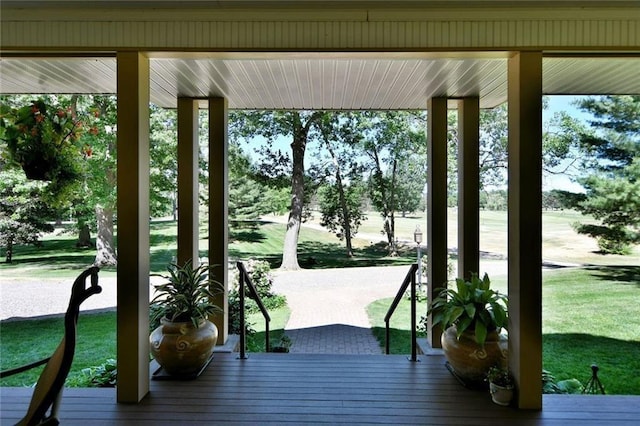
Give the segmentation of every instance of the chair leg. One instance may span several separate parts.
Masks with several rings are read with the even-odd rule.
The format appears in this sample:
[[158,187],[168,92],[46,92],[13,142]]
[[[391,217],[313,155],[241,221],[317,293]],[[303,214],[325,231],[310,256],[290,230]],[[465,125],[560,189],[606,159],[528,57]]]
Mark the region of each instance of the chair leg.
[[58,393],[52,405],[51,412],[47,420],[42,424],[51,425],[55,425],[59,424],[58,417],[58,413],[61,401],[64,388],[63,386]]

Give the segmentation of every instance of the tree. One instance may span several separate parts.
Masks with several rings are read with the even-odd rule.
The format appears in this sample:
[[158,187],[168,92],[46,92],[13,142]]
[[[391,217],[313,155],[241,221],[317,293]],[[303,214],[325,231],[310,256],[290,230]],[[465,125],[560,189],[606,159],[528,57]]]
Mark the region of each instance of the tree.
[[[115,155],[116,107],[115,98],[106,96],[50,95],[37,97],[36,101],[26,96],[8,96],[3,98],[2,107],[3,116],[2,127],[2,138],[11,138],[10,126],[25,124],[22,118],[5,114],[9,105],[21,105],[17,111],[30,110],[37,126],[28,133],[33,137],[29,144],[23,142],[19,145],[26,150],[19,156],[10,156],[21,165],[26,157],[44,154],[57,166],[45,177],[50,183],[42,190],[41,198],[48,208],[61,212],[70,210],[73,217],[77,220],[80,237],[78,244],[85,246],[90,245],[89,228],[94,219],[97,225],[96,254],[95,264],[99,266],[115,264],[116,260],[113,239],[113,218],[116,196],[116,164]],[[51,152],[41,149],[49,144],[64,147]]]
[[170,215],[176,220],[177,216],[177,110],[168,110],[151,104],[150,111],[150,214],[155,217]]
[[[480,189],[485,191],[504,186],[506,182],[508,158],[507,154],[508,136],[508,106],[506,102],[492,109],[481,109],[479,117],[479,167]],[[570,150],[571,144],[571,136],[567,134],[566,129],[562,124],[567,122],[567,113],[560,112],[555,114],[552,120],[545,124],[543,131],[543,173],[548,174],[564,174],[568,172],[576,160],[573,156],[575,152]],[[457,187],[458,123],[457,114],[450,112],[448,116],[448,204],[453,207],[457,205]],[[543,97],[543,108],[547,107],[549,98]]]
[[47,184],[42,182],[27,179],[23,172],[15,168],[11,169],[0,162],[0,247],[5,247],[5,259],[7,263],[12,263],[13,247],[17,244],[38,244],[41,234],[52,231],[53,227],[47,220],[53,213],[42,200],[42,193]]
[[230,143],[229,148],[229,196],[228,211],[229,217],[232,222],[255,220],[259,218],[259,216],[268,211],[265,201],[265,194],[264,185],[257,181],[254,177],[253,169],[250,158],[247,154],[243,153],[241,148],[235,143]]
[[479,152],[480,158],[479,162],[480,184],[481,189],[493,186],[499,186],[504,183],[507,166],[508,119],[507,104],[506,103],[491,109],[484,109],[480,110],[480,129]]
[[232,124],[231,133],[233,137],[252,138],[256,136],[264,136],[271,145],[277,137],[291,137],[291,159],[279,152],[275,152],[267,148],[265,152],[270,161],[263,163],[261,168],[264,172],[284,176],[284,172],[290,167],[291,187],[291,196],[290,211],[284,240],[281,270],[295,270],[300,269],[297,257],[297,244],[303,216],[305,196],[305,169],[304,162],[306,149],[309,141],[317,136],[312,130],[314,126],[326,113],[319,111],[242,111],[233,113],[230,120]]
[[[587,154],[582,160],[582,168],[587,175],[577,180],[587,191],[583,194],[574,194],[568,198],[569,205],[588,215],[592,215],[600,224],[579,224],[576,228],[579,233],[586,234],[596,239],[601,250],[605,253],[627,254],[631,245],[640,243],[640,96],[603,96],[587,98],[578,102],[577,106],[584,111],[591,113],[595,119],[589,122],[590,129],[579,128],[575,142],[579,150]],[[574,131],[575,127],[568,129]]]
[[78,212],[79,217],[84,212],[93,210],[96,227],[96,256],[93,264],[97,266],[115,265],[117,261],[114,239],[114,215],[116,208],[116,186],[117,180],[116,157],[116,135],[117,109],[115,96],[88,96],[83,99],[83,106],[86,112],[86,125],[89,129],[84,140],[84,155],[86,163],[86,171],[84,183],[84,192],[80,194],[77,205],[84,210]]
[[322,214],[321,224],[336,234],[340,240],[344,240],[346,244],[346,253],[349,258],[353,256],[352,238],[356,233],[361,222],[365,217],[362,208],[362,200],[364,193],[364,187],[361,182],[362,168],[358,162],[355,148],[361,137],[358,131],[357,115],[352,114],[337,114],[325,115],[318,125],[323,141],[322,147],[329,153],[329,161],[325,170],[332,184],[322,186],[319,194],[321,215]]
[[[419,113],[402,111],[377,113],[371,112],[362,113],[362,123],[364,134],[362,142],[362,148],[369,159],[369,196],[374,207],[383,217],[383,230],[387,237],[389,255],[397,256],[397,249],[395,239],[395,215],[401,206],[400,197],[406,197],[415,198],[419,204],[423,187],[426,182],[426,143],[423,123],[427,120]],[[413,187],[407,186],[408,182],[402,179],[404,170],[417,159],[423,163],[413,167],[418,172],[409,181]],[[417,181],[419,185],[413,185]]]
[[326,227],[337,236],[340,240],[344,240],[346,245],[346,254],[349,258],[353,256],[352,238],[356,235],[359,227],[362,222],[366,217],[362,209],[362,201],[367,189],[362,182],[352,181],[347,185],[342,185],[337,182],[329,184],[320,187],[319,192],[320,209],[322,217],[321,220],[321,225]]

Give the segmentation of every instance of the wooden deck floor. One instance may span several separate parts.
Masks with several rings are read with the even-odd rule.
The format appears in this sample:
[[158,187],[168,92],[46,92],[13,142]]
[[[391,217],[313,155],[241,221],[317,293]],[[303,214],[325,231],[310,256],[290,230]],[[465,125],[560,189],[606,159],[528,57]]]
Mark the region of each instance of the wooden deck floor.
[[[403,356],[363,355],[252,354],[248,360],[238,360],[235,353],[217,353],[211,365],[201,378],[191,381],[151,381],[151,393],[138,405],[116,404],[114,389],[67,389],[64,394],[60,415],[61,425],[86,425],[239,424],[333,424],[490,425],[640,425],[640,397],[590,396],[545,396],[543,411],[521,411],[492,404],[488,393],[465,389],[444,369],[442,356],[419,356],[421,362],[411,363]],[[1,424],[13,424],[25,413],[32,389],[16,388],[1,388]]]

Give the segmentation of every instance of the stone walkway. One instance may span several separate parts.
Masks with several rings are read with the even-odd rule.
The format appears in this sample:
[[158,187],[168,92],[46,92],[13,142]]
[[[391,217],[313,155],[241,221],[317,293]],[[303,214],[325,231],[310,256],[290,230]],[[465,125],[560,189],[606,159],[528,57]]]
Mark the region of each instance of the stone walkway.
[[274,272],[274,291],[286,296],[291,312],[291,316],[285,328],[286,333],[292,340],[291,352],[296,353],[371,354],[378,354],[382,353],[378,342],[373,335],[365,306],[380,298],[394,297],[408,270],[409,266],[394,266],[392,267],[374,267]]

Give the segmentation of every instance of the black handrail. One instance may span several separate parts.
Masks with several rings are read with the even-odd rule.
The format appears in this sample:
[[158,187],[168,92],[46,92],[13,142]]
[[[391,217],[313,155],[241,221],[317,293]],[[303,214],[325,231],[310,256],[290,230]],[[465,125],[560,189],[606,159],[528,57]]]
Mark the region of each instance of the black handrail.
[[415,275],[419,265],[416,263],[411,265],[410,269],[406,276],[387,313],[384,319],[386,326],[385,335],[386,339],[385,346],[385,353],[389,355],[390,349],[390,319],[402,298],[403,298],[409,284],[411,284],[411,324],[412,348],[411,361],[417,361],[417,336],[416,313],[416,282]]
[[239,278],[240,318],[240,359],[246,359],[246,331],[245,308],[245,283],[253,299],[255,300],[265,320],[265,348],[266,352],[270,352],[270,344],[269,337],[270,333],[269,328],[270,317],[247,272],[242,262],[238,261],[236,265],[239,271]]

